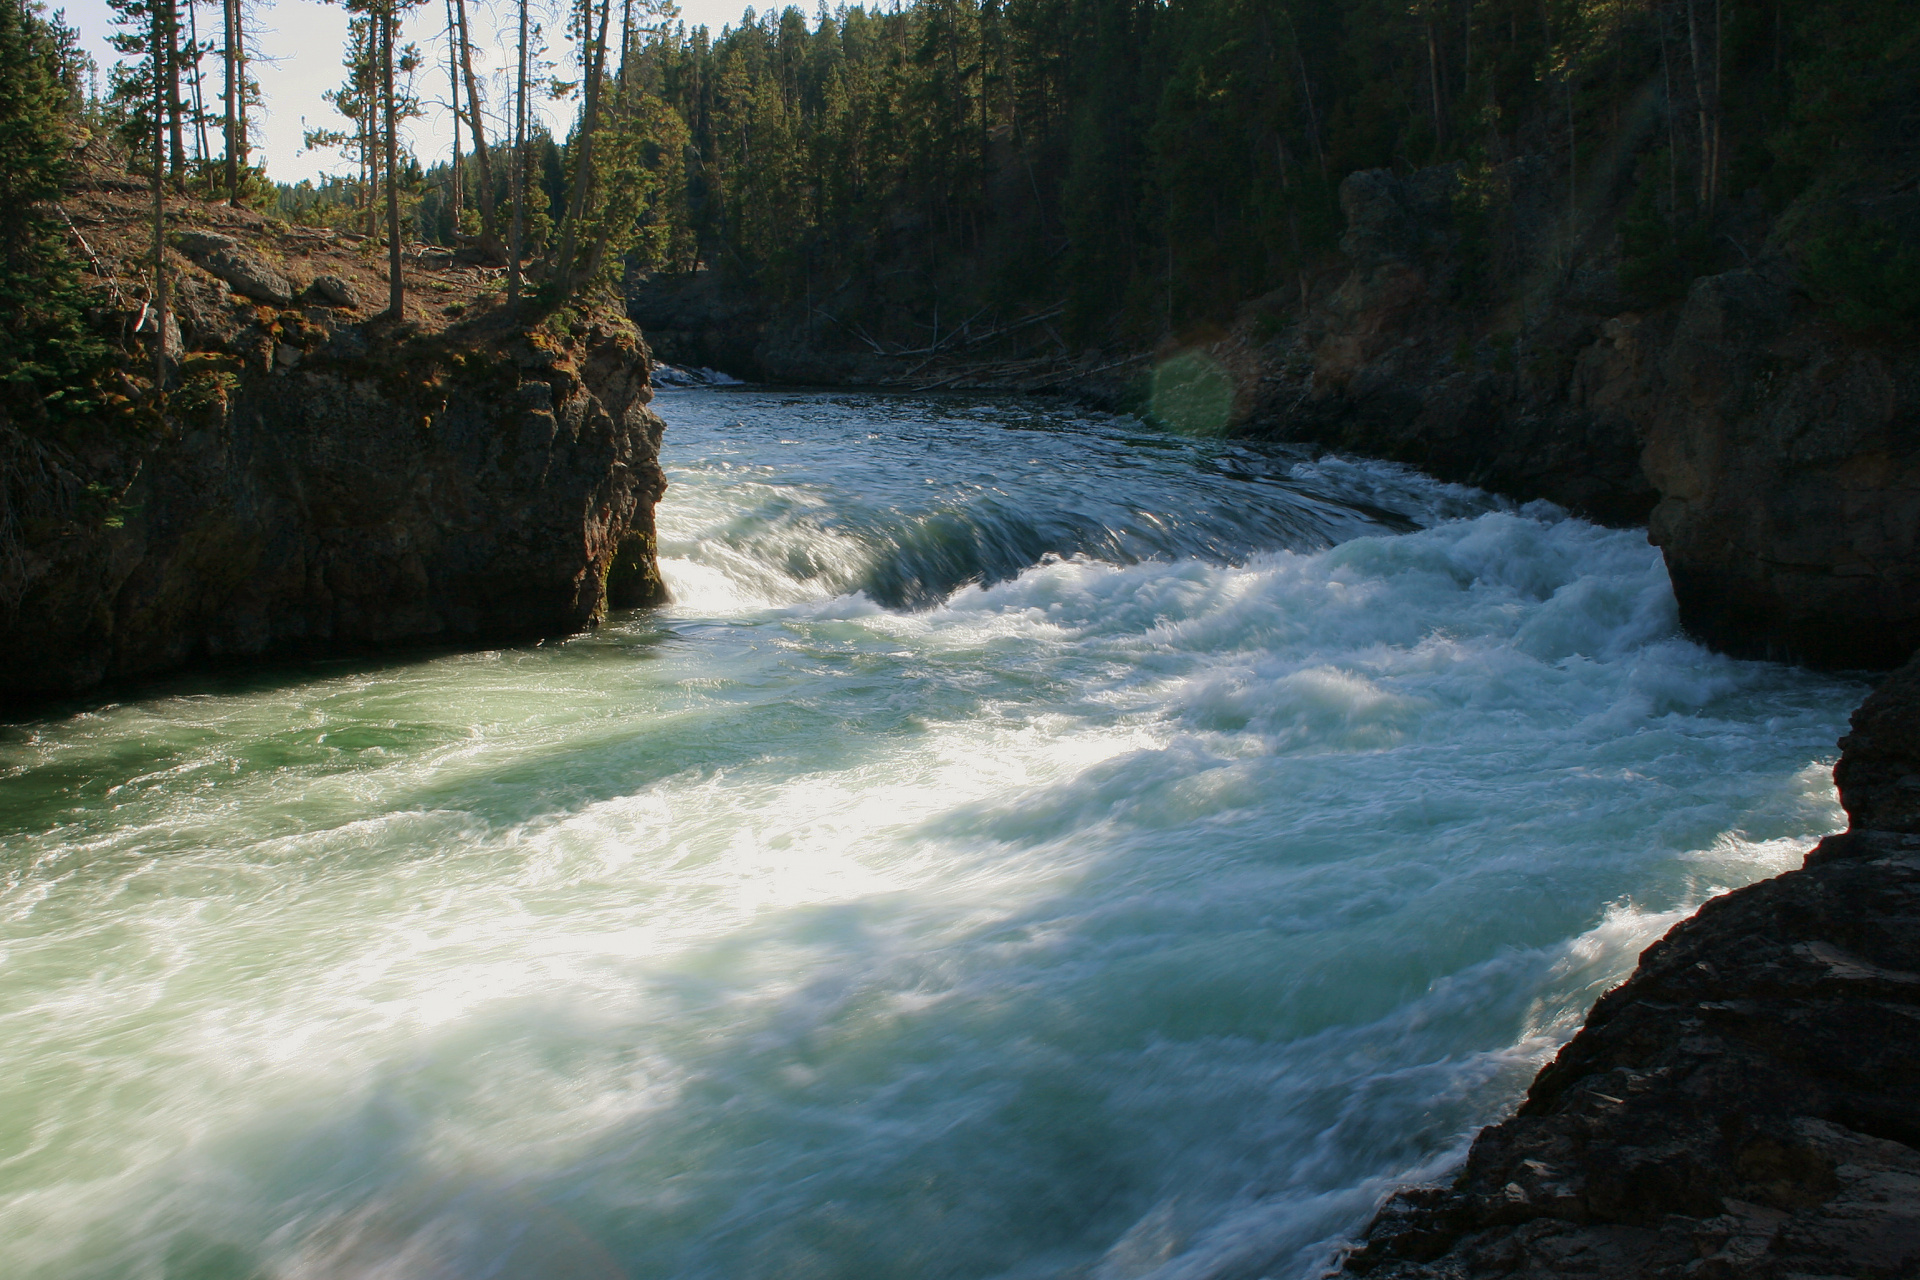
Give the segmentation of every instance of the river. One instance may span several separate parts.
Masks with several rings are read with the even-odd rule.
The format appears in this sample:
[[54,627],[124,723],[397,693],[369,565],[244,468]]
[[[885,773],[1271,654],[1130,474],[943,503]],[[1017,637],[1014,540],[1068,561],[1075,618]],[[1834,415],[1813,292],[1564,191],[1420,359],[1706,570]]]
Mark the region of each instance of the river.
[[1310,1277],[1397,1180],[1443,1172],[1652,940],[1711,894],[1789,869],[1817,836],[1844,824],[1827,774],[1860,682],[1715,656],[1680,637],[1662,563],[1641,532],[1608,530],[1385,465],[1161,434],[1127,421],[1005,398],[874,396],[739,389],[664,392],[670,493],[659,512],[663,568],[676,599],[561,644],[188,675],[0,732],[0,1275],[148,1280],[473,1280]]

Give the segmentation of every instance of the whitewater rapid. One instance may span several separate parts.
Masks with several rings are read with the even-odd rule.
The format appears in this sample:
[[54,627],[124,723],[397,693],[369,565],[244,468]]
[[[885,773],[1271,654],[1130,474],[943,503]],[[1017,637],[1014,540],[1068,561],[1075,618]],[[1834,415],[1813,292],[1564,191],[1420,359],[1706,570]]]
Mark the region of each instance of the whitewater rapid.
[[1858,682],[1714,656],[1681,637],[1661,562],[1640,531],[1604,529],[1378,464],[1165,436],[1122,420],[1004,400],[831,395],[734,388],[663,393],[671,491],[658,516],[671,603],[562,644],[197,676],[0,730],[0,1275],[331,1280],[348,1277],[1043,1278],[1196,1280],[1311,1276],[1396,1181],[1443,1171],[1652,939],[1711,894],[1790,868],[1816,837],[1843,824],[1827,772]]

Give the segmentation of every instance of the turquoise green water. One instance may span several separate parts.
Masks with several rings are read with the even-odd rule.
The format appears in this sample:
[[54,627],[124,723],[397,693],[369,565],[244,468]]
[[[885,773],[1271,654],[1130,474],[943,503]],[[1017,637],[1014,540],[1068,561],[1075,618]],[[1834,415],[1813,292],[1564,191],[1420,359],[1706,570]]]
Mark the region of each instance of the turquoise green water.
[[1840,819],[1826,771],[1857,683],[1712,656],[1678,636],[1664,572],[1642,536],[1503,504],[1390,467],[1185,441],[1016,403],[731,391],[667,393],[671,492],[659,515],[673,604],[540,648],[200,676],[0,732],[0,1275],[31,1277],[834,1277],[1285,1277],[1311,1275],[1396,1180],[1445,1167],[1654,937],[1708,895],[1784,869]]

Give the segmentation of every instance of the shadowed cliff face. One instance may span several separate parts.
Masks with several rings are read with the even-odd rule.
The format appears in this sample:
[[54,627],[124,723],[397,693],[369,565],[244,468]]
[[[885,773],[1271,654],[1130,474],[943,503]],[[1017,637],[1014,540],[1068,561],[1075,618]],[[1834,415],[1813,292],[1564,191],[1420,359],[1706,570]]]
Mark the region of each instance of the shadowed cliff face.
[[185,357],[164,423],[143,433],[79,430],[50,443],[8,429],[7,447],[39,477],[26,502],[14,501],[11,554],[0,568],[9,607],[0,612],[0,695],[15,701],[79,692],[107,679],[150,674],[197,660],[427,643],[474,644],[570,633],[596,622],[606,608],[648,603],[661,593],[652,551],[653,507],[665,486],[656,458],[663,425],[650,410],[647,350],[621,322],[579,324],[567,335],[499,333],[426,335],[319,306],[283,311],[239,305],[209,283],[185,281],[181,323],[202,349]]
[[1651,540],[1662,547],[1687,630],[1722,651],[1835,667],[1892,668],[1920,645],[1920,354],[1907,345],[1859,339],[1820,319],[1791,283],[1790,263],[1768,254],[1757,209],[1754,265],[1695,280],[1681,302],[1644,309],[1619,291],[1616,228],[1601,211],[1574,240],[1559,239],[1548,193],[1557,181],[1544,165],[1518,160],[1493,176],[1503,194],[1491,223],[1480,220],[1456,171],[1436,168],[1402,178],[1380,170],[1353,174],[1343,185],[1345,272],[1276,340],[1257,340],[1258,309],[1212,350],[1250,390],[1241,431],[1394,458],[1522,498],[1547,498],[1607,524],[1648,523]]
[[1396,1280],[1506,1276],[1681,1277],[1910,1276],[1920,1270],[1920,833],[1920,662],[1898,671],[1856,711],[1836,774],[1853,825],[1814,848],[1802,869],[1715,899],[1646,952],[1632,978],[1599,1002],[1581,1031],[1538,1076],[1516,1117],[1482,1131],[1454,1184],[1404,1190],[1386,1205],[1346,1264],[1348,1271]]
[[1277,338],[1259,344],[1246,318],[1217,350],[1248,392],[1241,433],[1302,441],[1407,461],[1437,474],[1528,499],[1546,498],[1606,524],[1633,524],[1644,520],[1657,497],[1638,464],[1647,400],[1637,351],[1617,349],[1602,328],[1605,314],[1622,306],[1609,279],[1590,272],[1558,279],[1542,277],[1538,266],[1564,253],[1551,239],[1552,217],[1541,210],[1549,177],[1543,166],[1522,161],[1509,166],[1503,255],[1517,299],[1496,318],[1468,299],[1484,288],[1456,220],[1459,177],[1453,169],[1427,169],[1404,179],[1382,170],[1352,174],[1342,185],[1344,272]]
[[1657,368],[1656,403],[1643,460],[1646,474],[1661,496],[1649,520],[1650,539],[1663,549],[1686,628],[1705,641],[1737,655],[1797,660],[1829,667],[1892,668],[1920,646],[1920,352],[1858,341],[1810,317],[1783,277],[1759,268],[1694,281]]
[[1920,835],[1920,662],[1919,658],[1889,677],[1851,716],[1851,733],[1841,740],[1842,756],[1835,768],[1835,777],[1852,829]]

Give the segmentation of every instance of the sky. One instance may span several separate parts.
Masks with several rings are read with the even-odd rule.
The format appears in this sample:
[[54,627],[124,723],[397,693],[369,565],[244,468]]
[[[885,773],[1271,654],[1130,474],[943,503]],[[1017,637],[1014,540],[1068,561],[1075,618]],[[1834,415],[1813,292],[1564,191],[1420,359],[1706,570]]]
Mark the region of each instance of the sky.
[[[347,125],[320,96],[341,83],[347,16],[342,8],[316,0],[247,0],[260,58],[253,66],[266,106],[256,121],[254,142],[272,180],[290,182],[353,169],[335,150],[302,150],[305,129],[341,129]],[[402,134],[424,164],[449,155],[451,148],[445,5],[428,1],[404,20],[402,37],[421,46],[427,64],[416,77],[414,92],[422,101],[424,117],[402,124]],[[514,10],[508,0],[468,0],[468,19],[476,45],[476,74],[484,81],[511,65],[508,42]],[[61,9],[99,65],[103,93],[109,68],[120,58],[108,42],[114,15],[105,0],[49,0],[48,9]],[[714,29],[739,22],[746,0],[679,0],[680,20]],[[202,0],[196,11],[202,40],[219,37],[220,5]],[[556,132],[564,132],[572,106],[546,103],[542,113]],[[563,25],[554,14],[554,0],[532,0],[536,18],[545,10],[550,30]],[[497,114],[506,99],[502,87],[487,83],[489,109]],[[217,60],[209,60],[205,94],[218,95]],[[555,56],[569,56],[571,47],[556,39]],[[216,136],[209,140],[216,155],[222,148]]]

